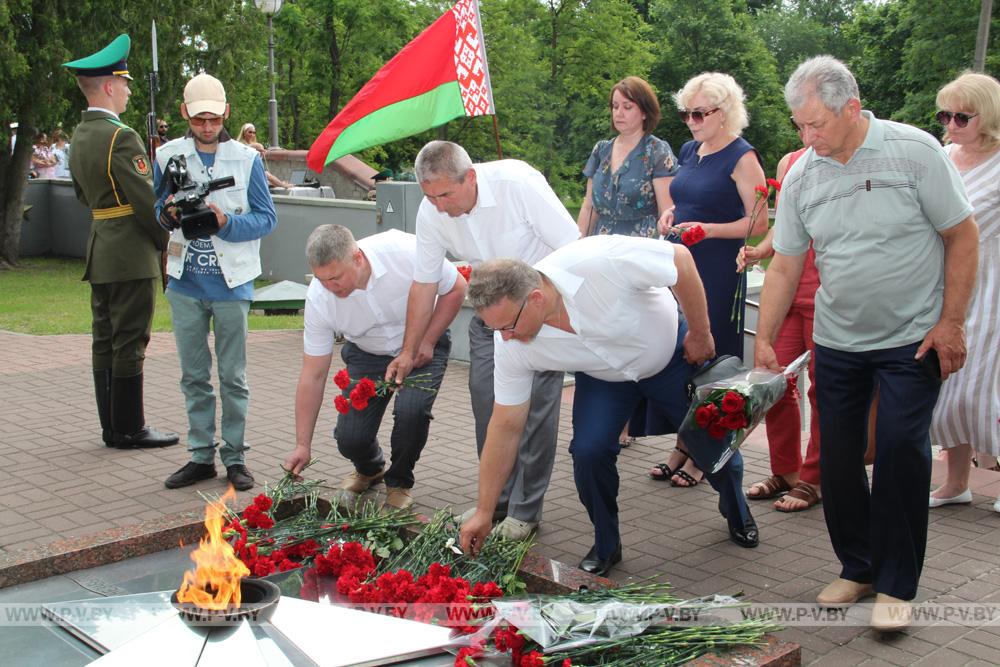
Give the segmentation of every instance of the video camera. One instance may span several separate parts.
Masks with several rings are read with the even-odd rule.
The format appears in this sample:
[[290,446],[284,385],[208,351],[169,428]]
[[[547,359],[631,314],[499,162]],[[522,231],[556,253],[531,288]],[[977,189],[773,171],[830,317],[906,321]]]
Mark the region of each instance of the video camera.
[[236,181],[232,176],[212,180],[207,183],[198,183],[192,180],[187,168],[186,159],[183,155],[175,155],[167,162],[167,172],[171,181],[170,192],[175,195],[171,203],[178,209],[176,215],[185,238],[189,240],[210,235],[218,231],[219,227],[215,212],[205,202],[205,198],[210,192],[234,186]]

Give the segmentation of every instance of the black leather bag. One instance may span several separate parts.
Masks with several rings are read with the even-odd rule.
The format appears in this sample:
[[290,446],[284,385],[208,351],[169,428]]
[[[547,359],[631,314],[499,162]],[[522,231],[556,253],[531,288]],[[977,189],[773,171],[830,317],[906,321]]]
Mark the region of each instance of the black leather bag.
[[696,389],[701,386],[726,379],[749,370],[738,357],[731,355],[721,355],[703,365],[692,377],[687,386],[689,402],[694,399]]

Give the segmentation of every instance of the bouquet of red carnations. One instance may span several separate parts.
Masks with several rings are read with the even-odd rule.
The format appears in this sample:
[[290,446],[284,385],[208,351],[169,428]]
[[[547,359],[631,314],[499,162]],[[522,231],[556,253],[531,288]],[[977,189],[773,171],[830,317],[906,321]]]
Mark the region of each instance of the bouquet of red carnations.
[[697,387],[690,407],[678,433],[679,440],[701,470],[708,472],[716,472],[721,469],[764,417],[767,412],[784,394],[788,385],[787,378],[797,376],[808,361],[810,352],[806,352],[795,360],[780,374],[761,368],[741,371],[730,377]]

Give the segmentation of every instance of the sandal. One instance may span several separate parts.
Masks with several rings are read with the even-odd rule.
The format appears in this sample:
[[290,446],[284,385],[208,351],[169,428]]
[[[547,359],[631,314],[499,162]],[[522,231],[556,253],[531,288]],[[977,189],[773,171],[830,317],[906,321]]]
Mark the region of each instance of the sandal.
[[[637,442],[635,437],[630,436],[620,440],[619,443],[620,448],[624,449],[629,447]],[[657,464],[657,468],[660,464]]]
[[[784,478],[778,475],[772,475],[768,478],[753,484],[746,490],[745,496],[751,500],[757,500],[772,499],[784,495],[793,489]],[[755,490],[760,490],[755,494],[750,493]]]
[[[821,498],[810,484],[800,481],[785,496],[775,503],[774,508],[778,511],[789,513],[794,512],[803,511],[815,506],[821,502]],[[805,506],[797,506],[789,507],[784,504],[787,499],[794,499],[804,502]]]
[[[682,469],[676,471],[671,479],[671,486],[682,488],[691,488],[697,486],[700,480],[698,480]],[[686,484],[679,484],[675,478],[675,477],[684,480]]]
[[[654,465],[652,470],[649,473],[650,478],[657,481],[670,481],[676,471],[670,468],[667,462],[663,462]],[[676,465],[678,470],[685,464],[688,458],[688,454],[679,448],[675,448],[674,453],[680,454],[682,457]]]
[[[704,478],[704,474],[696,465],[693,459],[688,456],[685,467],[689,462],[698,476],[697,478],[681,467],[674,471],[674,475],[671,479],[671,486],[682,488],[690,488],[696,486]],[[678,483],[682,480],[685,483]]]

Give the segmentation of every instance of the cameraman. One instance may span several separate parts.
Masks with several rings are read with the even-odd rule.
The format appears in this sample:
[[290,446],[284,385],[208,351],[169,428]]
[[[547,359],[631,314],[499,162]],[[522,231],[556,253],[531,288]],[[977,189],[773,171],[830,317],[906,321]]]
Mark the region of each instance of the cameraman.
[[[253,296],[253,279],[260,275],[259,240],[271,232],[278,223],[258,152],[232,139],[222,124],[229,114],[224,87],[215,77],[202,73],[192,78],[185,87],[181,114],[189,123],[188,135],[165,144],[157,150],[153,184],[158,197],[156,211],[160,224],[172,230],[167,250],[167,299],[170,304],[189,422],[188,445],[192,460],[166,479],[166,488],[180,488],[217,475],[214,464],[216,400],[211,383],[211,353],[208,342],[210,328],[214,330],[222,413],[220,456],[230,482],[239,491],[251,489],[255,481],[245,465],[245,431],[249,392],[245,375],[246,360],[247,316]],[[171,205],[173,180],[164,176],[169,159],[176,155],[185,157],[189,176],[197,184],[232,176],[236,185],[208,193],[204,200],[215,214],[218,230],[206,236],[188,240],[181,231],[177,208]]]

